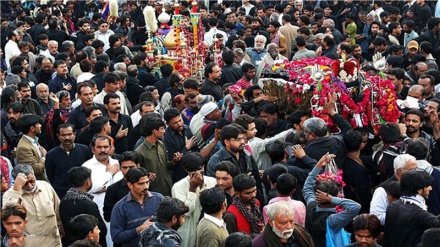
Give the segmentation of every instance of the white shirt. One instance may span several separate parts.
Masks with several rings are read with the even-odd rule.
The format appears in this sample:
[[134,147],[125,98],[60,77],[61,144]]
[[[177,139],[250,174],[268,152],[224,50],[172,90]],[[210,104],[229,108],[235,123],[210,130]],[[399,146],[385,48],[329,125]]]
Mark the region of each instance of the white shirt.
[[[106,192],[98,193],[96,192],[100,191],[104,186],[108,187],[112,184],[117,182],[123,178],[122,172],[120,171],[113,175],[107,171],[107,166],[99,162],[94,155],[91,159],[85,162],[82,166],[89,168],[92,171],[91,178],[93,184],[91,190],[89,191],[94,197],[93,201],[97,204],[101,214],[103,217],[103,205]],[[109,157],[109,165],[117,165],[119,164],[117,160]]]
[[[119,91],[116,92],[116,93],[120,98],[120,102],[121,110],[120,112],[121,114],[130,115],[130,113],[128,110],[126,103],[126,99],[124,95]],[[105,95],[107,95],[107,94],[103,89],[101,92],[94,97],[93,101],[96,103],[100,104],[104,104],[103,100],[104,100]]]
[[135,111],[137,112],[132,113],[130,117],[131,117],[133,127],[135,127],[139,122],[141,118],[141,116],[139,112],[139,110]]
[[219,31],[216,27],[212,27],[208,32],[204,34],[204,41],[206,41],[210,47],[213,43],[213,38],[216,33],[217,33],[221,34],[224,38],[223,41],[223,45],[226,45],[226,40],[227,42],[228,37],[226,33],[220,30]]
[[109,29],[105,34],[101,33],[98,29],[98,31],[95,31],[95,38],[100,40],[104,42],[104,51],[105,51],[110,48],[109,39],[110,35],[113,35],[114,33],[113,31]]
[[8,70],[9,72],[11,68],[10,65],[10,59],[15,56],[19,56],[21,53],[20,48],[19,50],[18,44],[14,41],[9,40],[5,45],[5,51],[4,49],[6,64],[8,68]]
[[223,219],[219,219],[212,216],[208,214],[204,213],[204,217],[205,219],[210,221],[212,222],[219,227],[223,227],[226,228],[226,226]]
[[[40,55],[42,55],[51,59],[53,63],[54,61],[55,63],[55,58],[49,51],[49,49],[45,49],[47,50],[40,52]],[[53,79],[55,76],[52,76]],[[56,76],[56,73],[55,74]]]
[[200,216],[202,207],[201,207],[199,199],[200,192],[206,189],[213,188],[216,184],[216,179],[208,176],[204,176],[204,183],[202,188],[198,187],[197,188],[195,193],[189,191],[190,185],[190,180],[189,176],[188,176],[175,183],[172,189],[172,197],[176,198],[184,202],[189,208],[189,212],[185,216],[185,221],[183,225],[178,229],[178,233],[182,239],[182,247],[191,247],[195,246],[196,240],[197,224],[199,221]]
[[370,207],[370,213],[376,215],[380,221],[381,225],[384,225],[385,223],[386,214],[386,210],[389,204],[387,197],[387,193],[384,188],[380,187],[378,187],[374,192],[371,202]]
[[84,82],[82,81],[90,80],[94,75],[94,74],[89,72],[85,72],[83,73],[77,77],[77,83]]

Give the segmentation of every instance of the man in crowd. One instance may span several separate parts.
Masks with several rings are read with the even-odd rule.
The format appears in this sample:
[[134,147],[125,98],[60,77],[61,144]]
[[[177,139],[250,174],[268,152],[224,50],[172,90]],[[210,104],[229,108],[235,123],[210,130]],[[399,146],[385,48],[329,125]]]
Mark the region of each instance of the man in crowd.
[[[59,198],[63,198],[70,186],[67,175],[67,171],[74,167],[78,167],[91,158],[92,156],[88,147],[84,145],[75,143],[75,130],[71,124],[61,124],[57,129],[57,136],[61,143],[61,145],[54,148],[49,151],[46,156],[45,166],[48,179],[55,190]],[[63,162],[59,163],[61,159]]]
[[184,204],[181,200],[175,198],[165,197],[161,202],[156,212],[157,221],[141,234],[140,247],[146,247],[151,246],[154,244],[162,244],[168,246],[179,246],[182,244],[182,240],[180,236],[176,231],[182,226],[185,221],[185,214],[189,212],[189,207]]
[[66,196],[63,197],[60,203],[60,216],[66,235],[62,244],[68,246],[75,241],[72,230],[73,230],[71,224],[69,224],[72,218],[82,214],[87,214],[95,217],[99,220],[98,227],[100,231],[99,236],[100,241],[99,242],[102,247],[107,246],[106,240],[107,228],[102,218],[97,205],[93,200],[93,196],[87,192],[92,188],[92,182],[91,177],[92,171],[85,167],[72,167],[67,173],[68,179],[72,187],[67,191]]
[[60,201],[50,184],[42,180],[35,180],[37,179],[31,166],[24,164],[17,164],[12,171],[12,176],[15,182],[13,187],[12,187],[3,194],[3,208],[10,203],[17,203],[23,205],[27,210],[27,223],[25,228],[25,232],[35,236],[32,241],[32,245],[43,246],[61,246],[61,237],[64,233],[59,213],[59,205]]
[[164,198],[161,194],[149,191],[149,173],[145,168],[141,167],[142,168],[132,168],[127,173],[127,184],[131,191],[116,204],[112,211],[110,228],[113,242],[117,244],[121,244],[122,247],[139,247],[140,235],[153,224],[154,216],[159,207],[160,203]]
[[[25,232],[25,228],[27,224],[26,215],[27,217],[27,212],[25,208],[21,204],[15,203],[10,203],[3,207],[1,216],[2,224],[6,233],[3,237],[2,241],[2,245],[7,246],[25,246],[25,239],[26,237]],[[30,243],[29,239],[26,243]]]

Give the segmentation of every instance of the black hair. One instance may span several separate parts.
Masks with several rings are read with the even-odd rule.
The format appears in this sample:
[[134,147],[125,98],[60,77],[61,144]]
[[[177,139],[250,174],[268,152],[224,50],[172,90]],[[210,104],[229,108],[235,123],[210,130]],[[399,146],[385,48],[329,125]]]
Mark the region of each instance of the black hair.
[[398,181],[392,181],[389,183],[384,185],[384,188],[387,194],[389,194],[392,198],[396,199],[400,198],[400,182]]
[[341,43],[340,44],[340,49],[346,52],[346,54],[350,54],[352,51],[351,45],[347,43],[343,42]]
[[199,152],[197,152],[189,151],[183,155],[180,161],[180,163],[185,170],[189,172],[193,172],[199,170],[201,166],[202,168],[204,165],[204,159]]
[[41,117],[37,115],[35,115],[31,113],[27,113],[22,115],[21,116],[18,120],[18,123],[23,134],[28,134],[30,130],[31,127],[36,125],[38,123],[42,125],[44,123],[44,119]]
[[344,136],[343,134],[343,138],[347,151],[347,152],[351,152],[358,151],[359,150],[362,143],[362,137],[361,133],[354,130],[349,130]]
[[288,173],[283,173],[285,174],[281,174],[276,180],[276,188],[279,194],[285,196],[289,196],[292,191],[296,189],[297,181],[297,179],[292,175]]
[[323,180],[317,182],[315,187],[314,189],[315,193],[317,190],[327,193],[332,196],[334,197],[337,196],[340,190],[341,186],[336,181],[332,180]]
[[120,99],[120,96],[118,94],[114,93],[109,93],[105,95],[103,101],[103,102],[105,105],[110,103],[110,99]]
[[96,62],[94,68],[94,72],[97,73],[103,72],[106,67],[109,67],[109,65],[106,61],[100,60]]
[[77,188],[83,186],[88,179],[91,179],[91,175],[92,171],[88,168],[83,166],[78,166],[80,167],[72,167],[67,173],[69,181],[72,186],[72,187]]
[[97,117],[90,122],[90,126],[89,127],[92,132],[92,133],[96,134],[101,132],[103,127],[109,122],[109,118],[105,116],[100,116],[98,117]]
[[92,138],[90,145],[91,147],[95,147],[96,141],[99,140],[104,140],[108,142],[110,147],[112,144],[112,142],[109,136],[105,136],[101,135],[102,136],[96,136]]
[[198,90],[200,84],[194,79],[186,79],[183,84],[183,88],[190,89]]
[[256,135],[257,137],[261,137],[266,133],[267,129],[267,124],[264,120],[260,118],[256,118],[255,120],[256,130],[257,128],[257,133]]
[[134,162],[135,164],[139,164],[141,160],[141,158],[137,152],[133,151],[126,151],[122,153],[118,159],[120,165],[122,165],[123,162],[130,161]]
[[228,65],[232,65],[234,61],[235,56],[233,51],[229,50],[225,51],[223,51],[222,54],[222,58],[225,64]]
[[427,141],[423,138],[417,137],[419,138],[413,138],[409,140],[407,147],[407,153],[415,157],[417,161],[418,160],[424,160],[427,158],[429,147]]
[[22,220],[26,220],[27,212],[24,206],[20,204],[16,203],[9,203],[5,205],[4,206],[1,212],[1,220],[3,221],[7,220],[10,216],[17,216],[21,218]]
[[259,113],[260,115],[262,111],[263,112],[267,113],[271,115],[278,114],[278,109],[277,105],[271,102],[269,102],[265,104],[259,109]]
[[255,66],[253,64],[249,63],[244,63],[241,67],[242,73],[246,73],[251,69],[255,69]]
[[244,133],[246,133],[246,130],[241,127],[240,125],[234,124],[229,124],[231,125],[224,126],[221,131],[220,135],[220,139],[223,145],[225,146],[225,140],[229,140],[232,138],[237,138],[239,134]]
[[105,74],[103,78],[105,84],[106,83],[112,83],[116,82],[120,80],[119,76],[114,73],[110,72],[110,73]]
[[99,49],[97,48],[103,47],[105,46],[104,42],[98,39],[96,39],[92,41],[91,46],[95,49]]
[[127,179],[127,183],[129,183],[133,184],[139,181],[139,179],[146,176],[149,177],[149,173],[145,168],[141,167],[137,168],[133,168],[128,170],[126,177]]
[[216,63],[211,62],[209,63],[205,66],[205,72],[204,74],[205,78],[209,78],[209,74],[213,73],[213,67],[218,65],[214,64]]
[[421,241],[421,247],[429,247],[436,246],[440,241],[440,228],[430,228],[432,229],[428,229],[423,233]]
[[415,115],[419,117],[421,122],[423,122],[424,116],[423,117],[423,112],[417,109],[410,109],[410,110],[406,112],[405,117],[405,119],[407,115]]
[[89,233],[93,231],[96,226],[98,226],[99,222],[99,221],[95,216],[87,214],[81,214],[76,216],[69,221],[70,231],[72,235],[72,240],[75,241],[85,239]]
[[223,247],[238,247],[236,246],[245,247],[252,247],[252,237],[242,232],[234,232],[227,237],[225,241],[225,246]]
[[15,103],[8,104],[6,105],[5,110],[7,112],[10,110],[8,109],[12,109],[13,113],[23,113],[24,111],[24,105],[18,102],[13,102]]
[[173,68],[171,64],[165,64],[161,66],[160,65],[160,70],[163,77],[168,77],[172,74],[173,70]]
[[402,175],[400,182],[400,186],[401,196],[413,196],[417,195],[419,190],[423,189],[432,185],[433,181],[433,179],[427,172],[423,171],[408,171]]
[[289,119],[292,126],[294,126],[294,124],[298,124],[298,126],[301,122],[301,118],[306,116],[310,118],[312,115],[310,111],[308,110],[304,110],[298,109],[300,110],[297,110],[291,114]]
[[379,128],[379,129],[378,133],[381,139],[385,144],[396,143],[400,141],[400,130],[398,125],[394,123],[388,122],[384,124],[382,124]]
[[176,198],[168,197],[167,195],[160,203],[158,208],[156,212],[157,220],[158,222],[162,223],[166,223],[171,221],[174,216],[178,218],[183,215],[189,212],[189,208],[185,203],[180,200]]
[[199,196],[199,200],[201,205],[204,212],[210,215],[214,214],[220,211],[221,210],[226,198],[225,193],[223,190],[217,187],[212,187],[214,188],[207,189],[202,191]]
[[234,121],[234,123],[240,125],[243,129],[248,130],[248,125],[255,122],[255,118],[250,116],[251,115],[245,114],[240,114],[239,117],[238,115]]
[[249,101],[253,99],[253,91],[256,90],[263,90],[259,87],[261,86],[255,85],[253,85],[249,87],[245,90],[244,94],[245,98]]
[[252,188],[256,186],[256,182],[254,178],[253,177],[243,173],[241,174],[240,174],[233,179],[233,186],[235,191],[237,192],[241,192],[248,189]]
[[285,158],[285,153],[286,143],[282,141],[278,140],[274,141],[265,145],[265,149],[267,153],[272,161],[273,164],[280,162]]
[[363,214],[356,216],[353,220],[353,231],[355,232],[359,230],[368,230],[373,237],[374,238],[378,237],[379,236],[381,232],[381,228],[380,221],[376,215],[372,214]]
[[170,108],[165,111],[163,116],[166,123],[170,123],[168,122],[172,120],[172,119],[181,115],[181,112],[176,108],[172,108],[174,107]]
[[302,36],[298,36],[295,38],[296,46],[299,47],[305,47],[306,45],[306,41],[304,37]]
[[[402,80],[405,78],[405,73],[404,69],[400,68],[395,68],[393,65],[393,69],[392,69],[389,71],[388,72],[389,75],[391,75],[395,76],[397,80],[403,79]],[[391,55],[390,57],[392,57]]]
[[60,125],[57,128],[56,133],[59,134],[60,134],[60,130],[63,129],[71,128],[73,132],[74,133],[75,133],[75,129],[73,125],[69,123],[64,123]]
[[228,173],[233,178],[240,174],[240,170],[238,169],[236,165],[229,161],[223,161],[219,163],[218,163],[215,168],[215,171],[223,171]]
[[153,117],[148,119],[148,124],[141,126],[141,134],[144,136],[150,136],[152,135],[154,130],[158,130],[162,127],[166,127],[165,123],[163,122],[161,118]]

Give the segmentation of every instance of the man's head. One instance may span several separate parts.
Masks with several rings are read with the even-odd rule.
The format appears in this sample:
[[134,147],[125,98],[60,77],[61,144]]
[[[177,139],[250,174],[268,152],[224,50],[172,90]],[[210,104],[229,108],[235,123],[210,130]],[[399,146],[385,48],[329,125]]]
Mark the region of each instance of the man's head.
[[[101,162],[104,161],[108,160],[111,147],[111,141],[109,137],[107,136],[98,136],[93,138],[91,142],[92,152],[93,152],[96,159]],[[100,118],[96,118],[94,121],[98,119]]]
[[100,230],[98,226],[99,222],[99,221],[95,216],[87,214],[80,214],[71,219],[69,222],[72,238],[74,241],[86,239],[90,239],[91,240],[95,243],[99,243],[99,238]]
[[14,126],[18,123],[18,121],[23,113],[24,111],[24,107],[21,103],[15,102],[16,103],[9,104],[5,109],[7,113],[7,116],[11,125]]
[[177,231],[180,226],[182,226],[185,220],[185,214],[189,212],[189,208],[185,204],[185,203],[180,200],[176,198],[169,197],[165,197],[161,202],[156,212],[157,220],[159,222],[165,224],[171,228]]
[[93,103],[93,96],[94,98],[93,92],[91,87],[88,83],[82,82],[77,85],[77,93],[78,97],[81,101],[83,105],[88,106],[92,105]]
[[251,139],[255,137],[257,132],[257,130],[255,124],[255,118],[254,118],[247,114],[241,114],[234,119],[234,123],[239,125],[248,132],[246,134],[247,139]]
[[240,126],[236,124],[231,124],[222,128],[220,135],[220,138],[222,143],[228,151],[235,153],[245,150],[244,149],[247,138],[246,134],[246,130],[244,129]]
[[245,233],[241,232],[234,232],[227,237],[225,241],[225,247],[234,247],[238,246],[243,247],[252,247],[252,240],[251,236]]
[[104,78],[104,83],[105,87],[104,90],[108,93],[115,93],[120,90],[120,77],[117,75],[113,73],[107,73],[109,74],[105,74],[103,80]]
[[417,164],[416,159],[414,156],[407,154],[401,154],[397,156],[396,157],[393,162],[394,174],[395,172],[394,176],[399,180],[401,179],[402,175],[410,171],[417,169]]
[[306,135],[308,142],[315,139],[326,136],[328,132],[327,126],[324,121],[321,118],[313,117],[308,119],[304,122],[304,131]]
[[259,116],[266,122],[268,127],[271,128],[275,127],[275,126],[278,121],[278,106],[273,103],[265,103],[259,110]]
[[250,80],[254,79],[256,73],[256,69],[254,65],[250,63],[244,63],[241,68],[242,69],[243,77],[250,81]]
[[178,109],[174,108],[169,108],[171,109],[167,109],[164,113],[164,119],[166,122],[169,128],[170,128],[178,132],[181,132],[184,128],[184,124],[183,120],[181,116],[181,112]]
[[372,214],[363,214],[356,216],[353,220],[353,229],[355,237],[356,242],[359,247],[374,247],[376,243],[376,238],[380,235],[381,227],[380,222],[376,215]]
[[91,119],[89,127],[93,134],[100,134],[110,135],[111,133],[111,126],[109,122],[109,118],[105,116],[104,115],[103,117],[101,112],[101,116],[96,116],[92,121]]
[[104,34],[107,33],[108,29],[109,29],[109,25],[107,21],[103,19],[101,19],[98,23],[98,28],[100,33]]
[[236,166],[232,163],[228,161],[223,161],[216,165],[215,170],[215,177],[217,182],[217,186],[223,190],[229,190],[234,187],[233,186],[233,180],[236,176],[240,174],[240,172]]
[[255,204],[256,200],[256,196],[257,192],[256,183],[255,179],[251,176],[242,173],[235,177],[233,181],[233,186],[235,191],[235,195],[243,204],[247,205],[251,205]]
[[285,161],[287,153],[285,150],[286,148],[286,144],[285,142],[280,140],[276,140],[275,142],[271,142],[266,144],[265,149],[269,157],[272,161],[273,164]]
[[417,161],[418,160],[426,160],[428,157],[429,147],[428,143],[425,138],[419,137],[417,138],[412,138],[409,142],[407,148],[407,153],[415,157]]
[[436,246],[440,241],[440,228],[432,228],[427,230],[423,233],[421,243],[421,247],[427,247]]
[[423,125],[423,112],[417,109],[412,109],[408,111],[405,116],[405,122],[407,129],[407,133],[411,134],[418,133]]
[[408,91],[408,96],[415,98],[420,103],[422,103],[424,100],[423,93],[424,87],[418,84],[415,84],[410,87]]
[[42,124],[44,123],[44,119],[40,116],[29,113],[25,114],[24,114],[18,119],[18,123],[23,134],[25,134],[31,137],[35,137],[40,135],[42,131]]
[[48,100],[49,93],[49,89],[47,85],[48,84],[43,83],[39,83],[36,87],[36,93],[38,98],[42,100]]
[[204,212],[205,213],[211,215],[217,214],[217,213],[221,212],[222,214],[226,211],[227,207],[226,197],[224,192],[221,188],[215,187],[212,188],[204,190],[201,192],[199,197],[200,203]]
[[116,114],[120,113],[121,109],[121,104],[119,95],[115,93],[109,93],[104,96],[103,102],[105,107],[109,113]]
[[91,175],[92,171],[88,168],[83,166],[78,166],[80,167],[74,167],[70,169],[67,173],[69,181],[72,187],[75,188],[81,189],[86,192],[87,192],[92,188],[92,184]]
[[259,52],[263,50],[265,46],[267,40],[265,36],[261,35],[257,35],[255,38],[254,43],[254,48]]
[[211,81],[215,82],[219,80],[221,75],[221,68],[217,65],[215,63],[211,62],[212,63],[208,63],[205,68],[205,78],[209,79]]
[[27,221],[26,219],[27,213],[26,209],[21,204],[13,203],[9,204],[5,204],[3,208],[1,214],[1,218],[2,224],[8,236],[8,242],[9,246],[24,246],[24,234]]
[[126,151],[122,153],[118,160],[120,165],[120,168],[125,178],[127,173],[130,169],[140,167],[140,159],[139,154],[133,151]]
[[135,168],[129,169],[126,176],[127,180],[127,185],[129,188],[131,193],[135,196],[146,196],[148,193],[149,183],[150,185],[149,177],[149,173],[145,168],[141,167],[137,168]]
[[148,113],[154,113],[155,109],[155,106],[153,102],[149,101],[144,101],[139,108],[139,113],[142,117],[143,116]]
[[30,99],[31,97],[31,90],[29,84],[25,82],[21,82],[17,84],[17,87],[21,97],[21,99],[26,101]]
[[59,125],[57,129],[57,135],[61,143],[64,147],[71,146],[74,144],[75,138],[75,130],[73,125],[68,123],[64,123],[60,125]]
[[25,177],[27,181],[23,187],[21,188],[23,192],[23,193],[28,194],[35,192],[37,188],[36,183],[36,179],[34,173],[34,171],[31,165],[25,164],[18,164],[13,168],[12,173],[12,177],[15,181],[19,175]]
[[56,60],[54,63],[55,72],[56,72],[59,76],[66,77],[68,72],[68,68],[66,62],[63,60]]
[[424,62],[418,62],[414,67],[414,73],[416,74],[417,78],[421,77],[428,69],[428,65]]
[[401,196],[414,196],[418,195],[424,197],[422,198],[428,199],[430,191],[433,190],[431,186],[433,182],[433,179],[430,174],[425,171],[417,171],[413,170],[415,171],[410,171],[403,174],[401,178],[400,183]]
[[42,61],[41,65],[42,69],[45,73],[51,73],[53,69],[53,64],[51,59],[49,58],[44,58]]
[[279,201],[281,202],[276,202],[269,205],[267,213],[268,213],[268,222],[271,227],[273,231],[279,238],[283,239],[287,239],[291,237],[293,233],[295,225],[294,216],[294,211],[290,203],[283,201]]
[[276,186],[275,186],[277,191],[280,196],[290,196],[295,192],[297,183],[297,179],[292,175],[288,173],[284,173],[280,175],[279,175],[277,179],[276,180]]
[[384,142],[386,144],[396,143],[400,141],[400,130],[398,125],[394,123],[387,122],[379,127],[379,136],[383,143]]
[[279,49],[278,45],[274,43],[271,43],[267,45],[267,50],[270,55],[273,59],[276,59],[279,54]]
[[58,42],[54,40],[50,40],[48,43],[48,49],[50,54],[54,56],[55,55],[58,53]]
[[435,93],[435,89],[434,89],[436,85],[435,79],[433,76],[426,74],[422,75],[421,75],[418,81],[418,84],[422,86],[424,89],[423,95],[431,95],[434,91]]
[[347,152],[350,153],[360,151],[362,143],[362,136],[360,132],[353,130],[349,130],[343,137]]
[[[165,128],[166,126],[162,119],[157,117],[148,117],[148,124],[142,126],[141,129],[141,133],[142,135],[147,137],[152,136],[156,137],[158,139],[162,138],[164,133],[165,133]],[[144,116],[142,117],[147,117],[145,116]]]
[[279,28],[282,25],[277,21],[274,21],[270,22],[268,27],[267,30],[269,33],[273,34],[278,32]]
[[299,131],[304,129],[304,122],[312,116],[310,111],[302,110],[297,110],[291,114],[290,117],[290,122],[293,127],[296,131]]
[[200,110],[200,114],[205,118],[213,121],[217,121],[222,117],[222,113],[220,109],[218,107],[216,103],[212,102],[208,102],[202,106]]

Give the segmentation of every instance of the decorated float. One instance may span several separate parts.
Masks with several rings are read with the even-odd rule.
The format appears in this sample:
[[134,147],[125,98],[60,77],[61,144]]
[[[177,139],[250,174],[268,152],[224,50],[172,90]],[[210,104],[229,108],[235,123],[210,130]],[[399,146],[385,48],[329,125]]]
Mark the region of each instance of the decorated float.
[[[348,120],[354,128],[368,128],[376,134],[380,125],[386,122],[396,122],[400,115],[396,102],[397,97],[392,82],[386,79],[382,72],[375,76],[371,76],[361,71],[358,61],[353,58],[347,59],[334,60],[325,57],[309,58],[291,62],[287,61],[266,66],[262,72],[262,77],[258,83],[267,95],[278,97],[279,111],[289,114],[298,109],[311,110],[313,115],[322,118],[332,130],[335,127],[325,108],[325,103],[331,95],[336,94],[338,99],[335,107],[338,113]],[[383,67],[383,59],[378,58],[375,66]]]
[[[189,22],[185,23],[184,18],[180,13],[180,6],[177,0],[173,5],[175,13],[171,16],[166,13],[164,8],[156,20],[154,7],[148,6],[144,9],[144,15],[146,26],[146,35],[148,35],[146,50],[150,62],[156,62],[155,72],[159,73],[160,66],[166,63],[171,64],[173,68],[186,78],[191,77],[202,79],[205,64],[204,59],[205,55],[203,47],[203,26],[200,19],[200,15],[197,11],[197,2],[193,0]],[[171,19],[172,21],[171,28],[168,24]],[[156,25],[159,20],[160,26]]]

